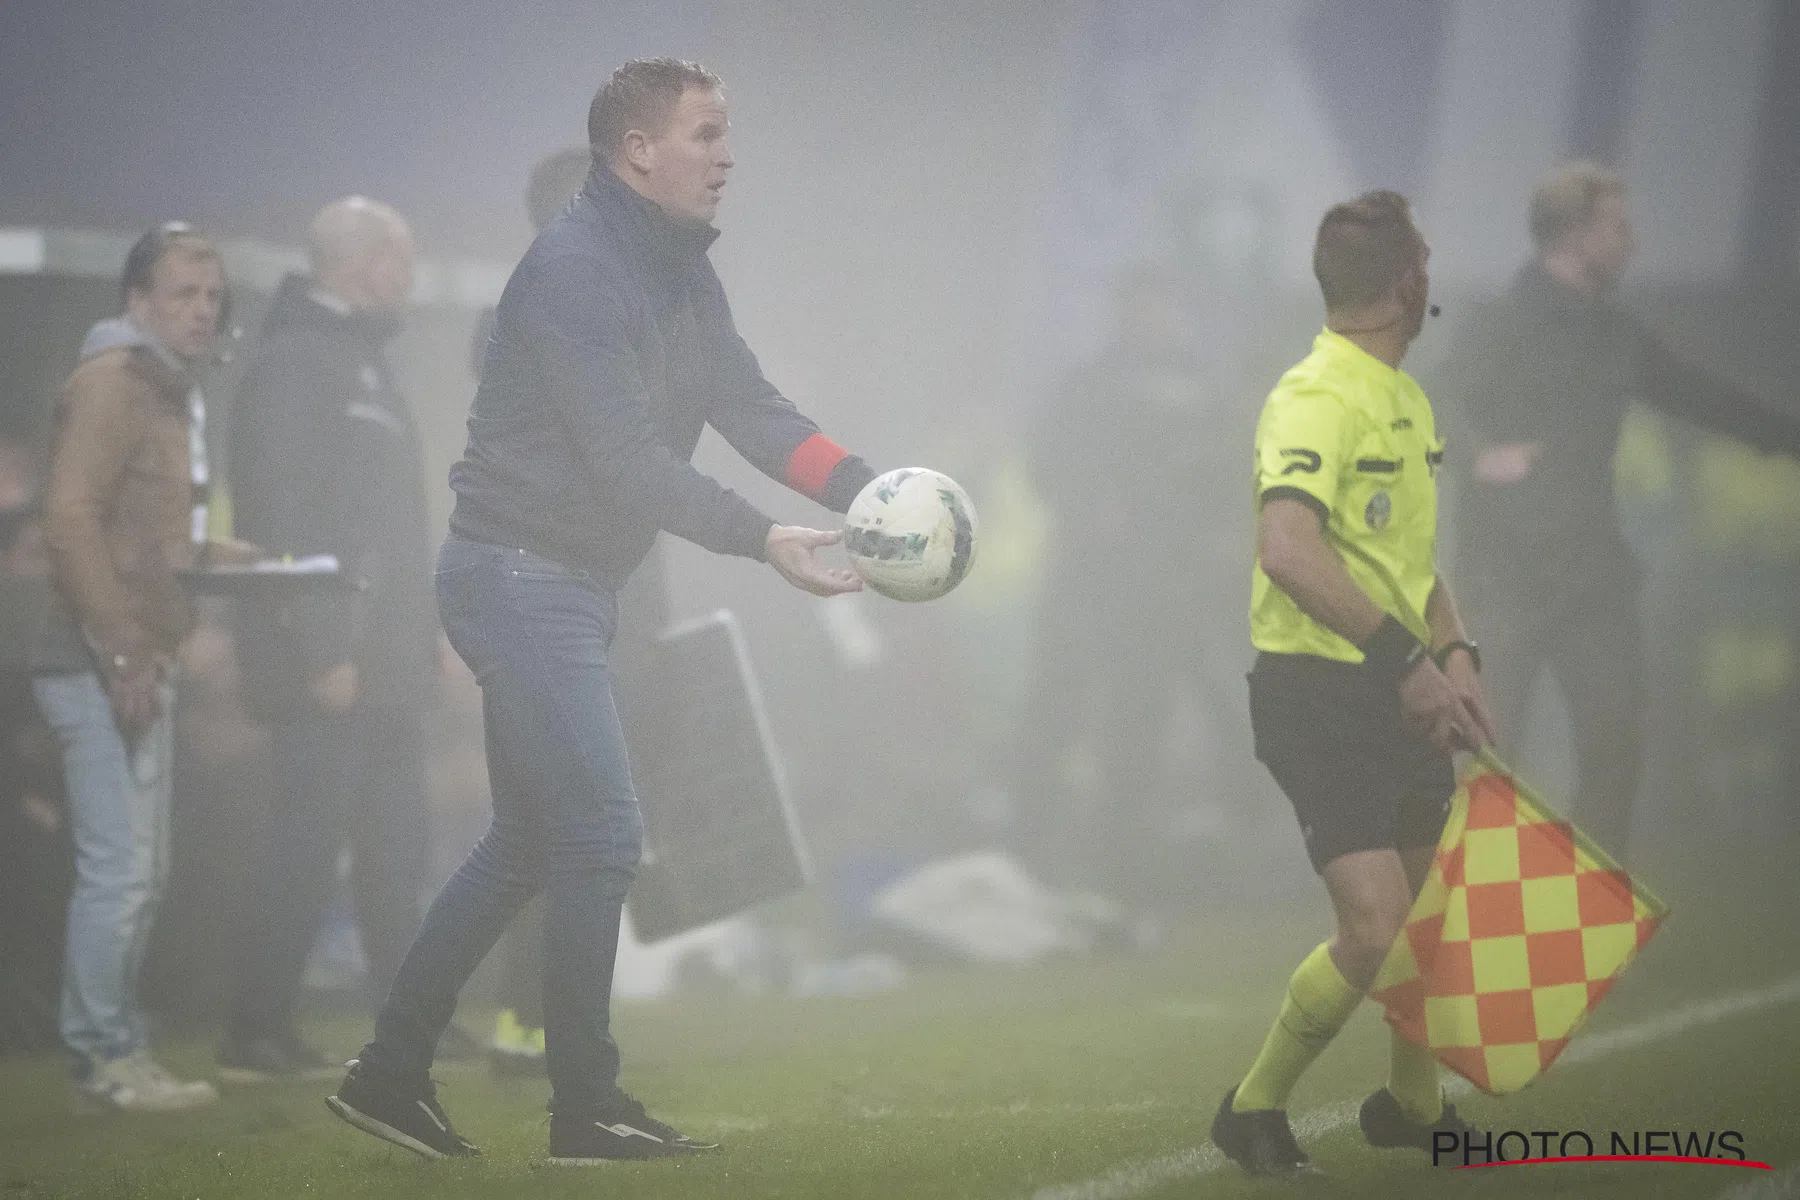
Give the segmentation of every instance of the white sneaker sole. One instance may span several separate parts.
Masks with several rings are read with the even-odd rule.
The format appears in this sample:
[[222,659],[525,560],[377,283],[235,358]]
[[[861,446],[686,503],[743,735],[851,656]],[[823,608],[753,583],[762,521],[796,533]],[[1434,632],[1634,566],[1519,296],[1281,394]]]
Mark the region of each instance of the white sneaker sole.
[[78,1089],[71,1095],[70,1110],[77,1115],[100,1115],[114,1113],[153,1112],[178,1112],[206,1106],[217,1102],[219,1098],[217,1091],[209,1086],[203,1089],[195,1088],[151,1098],[134,1098],[123,1103],[106,1095]]
[[297,1081],[316,1082],[341,1078],[344,1068],[337,1066],[315,1067],[284,1074],[257,1070],[252,1068],[219,1065],[216,1069],[218,1077],[223,1081],[236,1084],[258,1084]]
[[326,1106],[336,1115],[358,1129],[390,1143],[404,1148],[430,1160],[445,1159],[450,1156],[397,1129],[360,1112],[339,1099],[335,1094],[324,1099]]
[[588,1157],[566,1156],[550,1156],[544,1161],[553,1166],[594,1166],[620,1162],[649,1162],[692,1157],[720,1148],[714,1144],[703,1147],[682,1145],[671,1153],[664,1154],[633,1156],[594,1156]]

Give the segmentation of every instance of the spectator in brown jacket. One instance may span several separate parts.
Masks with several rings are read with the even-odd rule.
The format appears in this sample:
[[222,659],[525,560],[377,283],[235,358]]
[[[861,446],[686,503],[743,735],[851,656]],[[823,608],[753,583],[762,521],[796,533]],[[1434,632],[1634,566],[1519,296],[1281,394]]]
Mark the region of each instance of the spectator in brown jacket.
[[240,542],[214,548],[205,542],[204,405],[194,379],[220,324],[227,283],[218,251],[192,229],[177,222],[154,229],[132,248],[122,282],[125,313],[93,327],[56,405],[43,519],[56,596],[34,654],[33,692],[61,747],[78,874],[70,904],[59,1023],[62,1039],[75,1056],[74,1091],[78,1108],[183,1109],[217,1099],[211,1084],[175,1079],[150,1056],[135,986],[150,927],[167,877],[176,656],[195,616],[177,573],[213,551],[237,560],[254,553]]

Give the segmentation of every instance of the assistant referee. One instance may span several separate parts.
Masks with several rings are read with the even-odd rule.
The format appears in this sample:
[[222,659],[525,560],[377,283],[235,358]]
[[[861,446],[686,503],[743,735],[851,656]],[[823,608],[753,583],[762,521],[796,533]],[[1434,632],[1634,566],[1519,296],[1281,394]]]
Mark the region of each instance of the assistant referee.
[[[1211,1129],[1218,1148],[1252,1173],[1280,1173],[1306,1163],[1284,1109],[1294,1084],[1359,1004],[1402,925],[1430,864],[1455,785],[1451,755],[1492,741],[1478,674],[1480,662],[1436,564],[1437,472],[1444,452],[1426,395],[1399,366],[1427,312],[1429,251],[1402,196],[1375,190],[1327,211],[1317,232],[1313,262],[1328,314],[1310,354],[1283,375],[1265,403],[1254,442],[1259,549],[1252,582],[1251,632],[1259,653],[1248,682],[1256,753],[1292,802],[1312,864],[1325,882],[1338,920],[1335,935],[1308,955],[1289,982],[1279,1015],[1250,1071],[1224,1098]],[[1431,1148],[1433,1131],[1466,1128],[1440,1093],[1433,1058],[1395,1033],[1389,1082],[1362,1105],[1361,1126],[1372,1145]]]

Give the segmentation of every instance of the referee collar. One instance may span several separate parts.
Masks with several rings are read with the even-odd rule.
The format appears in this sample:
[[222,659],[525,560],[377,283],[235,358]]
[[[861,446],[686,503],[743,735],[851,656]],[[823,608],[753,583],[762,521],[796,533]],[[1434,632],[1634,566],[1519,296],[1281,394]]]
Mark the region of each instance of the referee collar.
[[1393,367],[1377,358],[1349,338],[1332,330],[1327,326],[1322,329],[1315,341],[1315,349],[1326,352],[1336,357],[1345,357],[1354,362],[1362,369],[1371,370],[1386,378],[1391,378],[1402,373],[1398,367]]

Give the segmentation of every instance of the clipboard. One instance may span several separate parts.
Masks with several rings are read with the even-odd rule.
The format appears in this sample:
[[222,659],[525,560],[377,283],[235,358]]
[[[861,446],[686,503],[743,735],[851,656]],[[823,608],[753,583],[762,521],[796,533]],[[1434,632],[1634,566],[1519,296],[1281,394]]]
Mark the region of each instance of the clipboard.
[[287,595],[300,592],[342,590],[359,591],[366,589],[367,582],[347,574],[336,556],[326,554],[297,559],[265,559],[250,564],[181,568],[175,574],[198,595],[251,596]]

